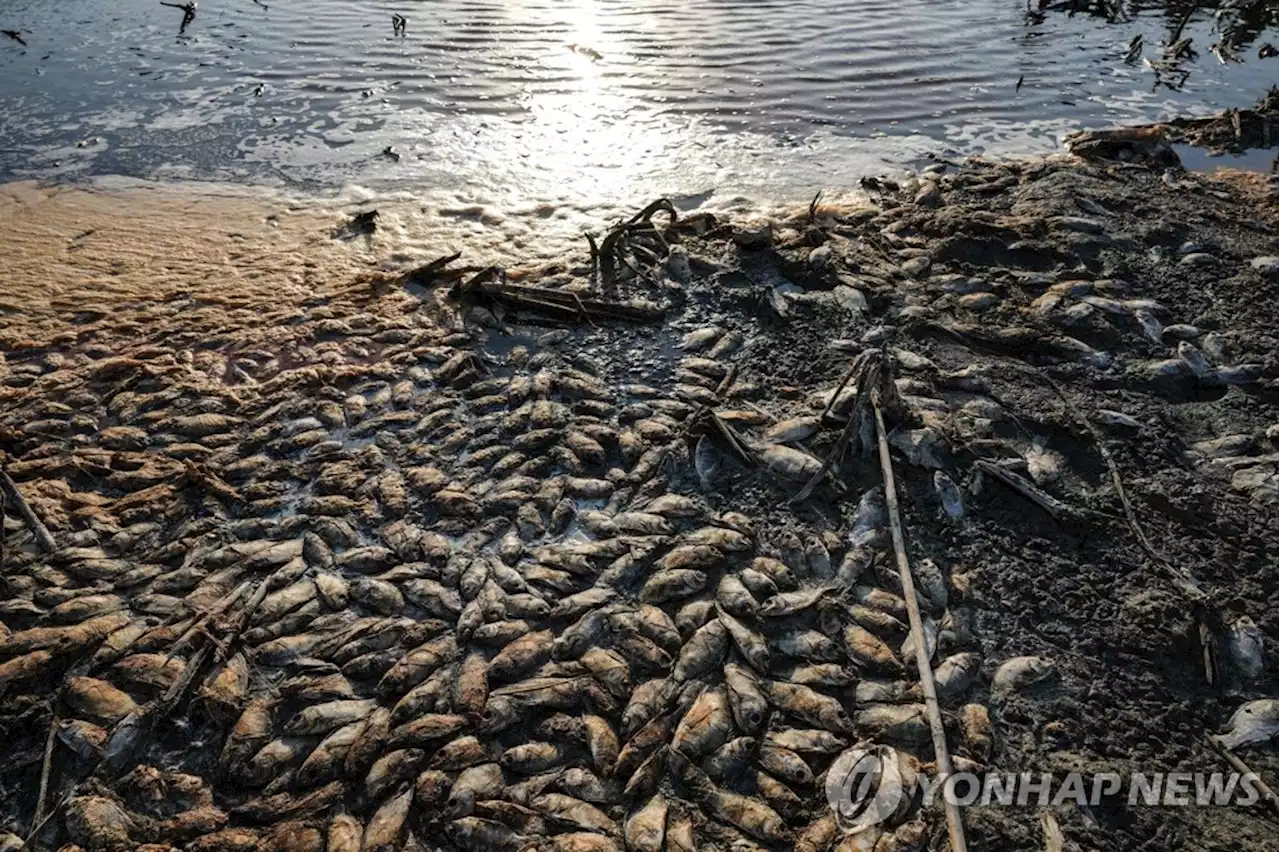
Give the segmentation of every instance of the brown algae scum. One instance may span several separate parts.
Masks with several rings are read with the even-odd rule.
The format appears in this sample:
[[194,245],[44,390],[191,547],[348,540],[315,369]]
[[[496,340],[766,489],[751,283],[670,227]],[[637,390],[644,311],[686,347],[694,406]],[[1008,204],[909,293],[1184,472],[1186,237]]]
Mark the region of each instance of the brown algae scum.
[[[1152,716],[1144,701],[1181,702],[1185,709],[1150,762],[1196,760],[1196,742],[1243,700],[1265,698],[1276,650],[1253,623],[1274,632],[1275,586],[1264,543],[1274,493],[1275,339],[1264,332],[1267,236],[1233,219],[1214,244],[1171,219],[1135,233],[1107,218],[1139,198],[1212,206],[1230,191],[1204,179],[1055,161],[937,167],[854,211],[811,210],[789,222],[724,223],[655,206],[602,236],[591,255],[516,275],[440,262],[403,273],[368,272],[305,213],[260,233],[208,231],[215,210],[191,208],[140,222],[30,184],[8,189],[8,205],[28,205],[5,276],[1,438],[9,474],[57,544],[45,551],[13,510],[5,521],[0,633],[0,728],[12,757],[0,771],[0,848],[271,850],[921,849],[944,830],[941,806],[922,801],[919,778],[937,773],[915,660],[919,642],[932,664],[953,762],[961,770],[1051,768],[1068,751],[1103,762]],[[1212,493],[1225,543],[1220,557],[1192,560],[1183,518],[1142,517],[1161,554],[1143,551],[1120,501],[1150,501],[1157,478],[1172,491]],[[850,750],[873,755],[904,790],[897,807],[871,821],[833,811],[825,793]],[[914,633],[891,549],[870,398],[887,413],[923,636]],[[1039,820],[1034,811],[967,815],[974,848],[1040,847]],[[1075,811],[1057,817],[1079,842],[1126,847],[1121,829]],[[1109,649],[1183,660],[1180,675],[1160,675],[1160,662],[1108,665]],[[1146,448],[1161,417],[1187,447],[1177,461]],[[1062,596],[1076,596],[1076,642],[1063,628]],[[47,205],[78,204],[76,233]],[[1124,468],[1119,491],[1098,448]],[[1092,713],[1108,731],[1072,727]]]

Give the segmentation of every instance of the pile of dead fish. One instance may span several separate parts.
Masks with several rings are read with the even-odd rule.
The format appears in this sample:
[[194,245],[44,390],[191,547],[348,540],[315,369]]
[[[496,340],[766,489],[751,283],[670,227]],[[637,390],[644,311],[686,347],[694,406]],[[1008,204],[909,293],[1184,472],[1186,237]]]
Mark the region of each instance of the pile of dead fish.
[[[939,692],[956,711],[955,749],[975,762],[990,753],[992,728],[985,706],[963,702],[980,669],[958,580],[927,559],[917,566],[926,635],[911,636],[896,571],[885,559],[884,499],[877,488],[862,495],[849,530],[762,529],[746,514],[711,511],[698,487],[712,488],[728,457],[687,435],[686,422],[728,377],[738,335],[703,328],[683,340],[675,391],[610,383],[560,353],[553,333],[538,348],[491,356],[462,336],[382,328],[362,330],[413,353],[416,366],[293,370],[258,385],[251,401],[164,364],[123,358],[60,369],[76,407],[43,401],[28,415],[11,472],[59,532],[59,550],[41,555],[10,518],[0,633],[0,691],[44,696],[56,714],[42,814],[54,814],[41,835],[92,849],[392,849],[447,842],[460,849],[686,849],[788,845],[827,849],[842,832],[824,794],[824,774],[836,755],[858,742],[895,743],[904,778],[923,771],[912,751],[929,737],[911,650],[921,640],[933,651]],[[821,463],[801,443],[821,431],[816,411],[830,395],[810,401],[815,410],[766,427],[750,410],[720,409],[763,459],[763,474],[793,488]],[[910,797],[897,814],[859,834],[862,849],[920,849],[930,830]],[[1044,675],[1048,663],[1031,658],[1001,669],[996,685],[1011,688]],[[36,790],[7,791],[30,814]],[[928,437],[908,433],[901,446],[930,449]],[[64,452],[30,452],[47,441]]]
[[[58,540],[47,554],[8,517],[0,611],[0,720],[29,757],[1,775],[9,831],[0,845],[82,849],[361,850],[445,847],[468,850],[921,849],[941,826],[937,809],[922,806],[917,779],[931,771],[930,731],[913,660],[919,642],[933,662],[955,764],[972,770],[991,758],[995,732],[987,705],[1052,676],[1055,662],[1037,656],[985,662],[977,652],[967,574],[923,557],[912,561],[924,635],[914,635],[888,540],[882,491],[843,492],[852,472],[879,474],[874,458],[832,451],[866,402],[857,380],[762,404],[740,330],[703,326],[672,342],[671,382],[660,388],[614,378],[555,331],[520,346],[486,348],[484,332],[449,330],[410,310],[380,314],[354,307],[300,314],[287,343],[222,352],[142,346],[123,356],[51,355],[4,367],[7,387],[24,389],[0,428],[12,476]],[[902,412],[889,439],[899,463],[930,472],[942,523],[959,522],[987,473],[1054,512],[1082,486],[1047,440],[1018,430],[978,368],[945,371],[875,326],[843,351],[884,347]],[[1046,281],[1034,305],[1009,304],[980,280],[934,274],[909,220],[881,234],[906,262],[888,272],[900,292],[937,285],[962,314],[1015,312],[1065,327],[1115,318],[1176,349],[1143,373],[1154,379],[1232,384],[1257,378],[1253,365],[1216,363],[1207,334],[1157,319],[1169,311],[1094,283]],[[817,482],[841,519],[824,528],[794,519],[780,526],[731,505],[730,490],[745,476],[772,489],[771,510]],[[907,792],[893,812],[859,820],[862,802],[827,801],[851,755],[874,755]],[[798,267],[829,276],[849,240],[798,237]],[[1109,356],[1064,332],[1036,342],[1095,366]],[[994,459],[959,472],[950,454],[953,441],[983,448]],[[1236,663],[1261,669],[1261,643],[1240,624]],[[865,313],[868,296],[845,281],[826,291],[848,311]],[[930,309],[912,303],[892,317],[905,324],[932,321]],[[936,206],[940,184],[924,180],[912,210]],[[957,339],[984,332],[977,323],[946,328]],[[885,260],[860,262],[865,281]]]

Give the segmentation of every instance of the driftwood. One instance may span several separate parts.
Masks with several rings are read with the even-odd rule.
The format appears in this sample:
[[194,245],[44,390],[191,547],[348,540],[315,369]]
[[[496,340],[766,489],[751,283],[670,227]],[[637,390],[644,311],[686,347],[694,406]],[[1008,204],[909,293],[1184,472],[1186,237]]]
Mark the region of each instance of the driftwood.
[[6,501],[16,509],[27,525],[32,531],[41,549],[46,552],[54,552],[57,548],[55,540],[41,520],[37,516],[23,497],[17,486],[5,471],[0,470],[0,488]]
[[564,320],[578,321],[598,319],[612,319],[636,322],[649,322],[662,318],[663,310],[657,306],[584,298],[573,292],[541,287],[513,284],[506,281],[504,271],[495,267],[490,267],[467,281],[455,285],[450,291],[450,297],[461,304],[483,306],[492,309],[497,308],[507,311],[526,311]]

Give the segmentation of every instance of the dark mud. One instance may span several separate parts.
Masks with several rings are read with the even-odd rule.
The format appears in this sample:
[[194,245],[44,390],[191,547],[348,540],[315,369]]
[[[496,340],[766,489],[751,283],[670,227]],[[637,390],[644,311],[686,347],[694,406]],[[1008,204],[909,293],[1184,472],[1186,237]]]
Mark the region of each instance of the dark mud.
[[[709,786],[680,757],[707,758],[671,727],[644,748],[620,718],[640,683],[661,677],[678,687],[661,710],[690,728],[746,652],[722,648],[694,675],[677,677],[675,660],[696,652],[725,578],[748,577],[753,557],[778,558],[804,587],[895,588],[887,542],[857,546],[860,499],[881,480],[875,457],[849,453],[807,500],[791,502],[804,483],[707,447],[719,471],[698,471],[704,402],[755,443],[774,420],[816,415],[859,351],[885,346],[909,412],[898,426],[933,437],[935,458],[895,451],[909,555],[940,565],[948,590],[935,666],[954,653],[977,654],[981,672],[944,701],[952,751],[994,772],[1207,772],[1222,768],[1206,741],[1243,701],[1274,697],[1277,677],[1276,464],[1277,311],[1274,189],[1162,169],[1060,159],[942,165],[904,184],[873,183],[873,205],[770,223],[681,220],[629,256],[621,295],[666,308],[658,323],[557,322],[490,302],[459,312],[442,283],[410,292],[386,272],[272,293],[258,282],[102,307],[83,289],[76,304],[8,305],[0,443],[13,478],[64,549],[47,556],[8,518],[0,618],[0,732],[12,756],[0,770],[0,820],[19,838],[32,832],[51,724],[77,718],[91,724],[54,738],[38,848],[347,849],[370,848],[654,849],[792,847],[828,813],[821,779],[834,753],[804,753],[812,778],[785,786],[760,772],[757,753]],[[1103,849],[1269,849],[1277,822],[1267,808],[1131,806],[1123,795],[1053,810],[1070,845]],[[884,674],[838,650],[850,685],[814,687],[853,718],[821,717],[772,690],[766,730],[747,731],[735,714],[723,738],[823,728],[845,745],[867,738],[895,744],[905,763],[931,772],[929,747],[876,730],[854,690]],[[714,537],[704,587],[675,591],[657,606],[682,628],[677,644],[659,653],[615,621],[580,647],[560,643],[602,612],[625,617],[673,548],[698,536]],[[972,849],[1045,849],[1038,808],[969,807],[964,816]],[[302,770],[336,722],[300,732],[294,714],[338,696],[374,700],[353,713],[359,741],[328,774]],[[783,620],[744,615],[747,626],[774,644],[785,630],[817,629],[838,643],[852,614],[845,597]],[[875,850],[945,847],[940,808],[914,806],[891,821]],[[432,712],[449,732],[401,749],[385,717],[415,683],[436,685],[411,718]],[[556,648],[514,677],[488,669],[520,636],[546,628]],[[519,283],[593,294],[593,270],[577,261],[513,275]],[[997,667],[1024,654],[1052,662],[1051,675],[1020,690],[992,689]],[[1066,506],[1055,518],[980,469],[979,460],[1015,472]],[[439,640],[451,650],[416,682],[394,675],[412,650]],[[475,766],[493,766],[502,782],[462,803],[448,789]],[[759,682],[771,690],[806,660],[776,646]],[[988,708],[995,741],[988,754],[959,721],[974,705]],[[723,790],[781,818],[765,827],[723,809]],[[1248,617],[1265,637],[1257,654],[1234,652],[1226,638]],[[841,429],[829,424],[792,445],[825,459]],[[1274,741],[1239,750],[1274,786]],[[959,486],[964,515],[945,512],[936,485],[939,468]],[[502,690],[536,675],[556,680],[554,702],[535,689],[514,700]],[[519,613],[511,570],[547,608]],[[614,760],[594,725],[640,753],[640,760]],[[558,574],[566,554],[585,546],[606,557]],[[639,813],[664,808],[657,838],[636,832]],[[718,327],[701,353],[681,348],[688,332]],[[656,517],[633,517],[663,495],[685,495]],[[611,597],[562,608],[564,598],[592,588]],[[117,685],[131,698],[89,690],[80,675]],[[545,760],[520,749],[532,742],[563,746]],[[229,601],[183,643],[178,637],[220,601]],[[1127,514],[1102,448],[1109,453],[1133,513]],[[144,739],[124,736],[130,719],[150,726]],[[902,632],[885,638],[901,666]],[[109,634],[88,627],[119,613]]]

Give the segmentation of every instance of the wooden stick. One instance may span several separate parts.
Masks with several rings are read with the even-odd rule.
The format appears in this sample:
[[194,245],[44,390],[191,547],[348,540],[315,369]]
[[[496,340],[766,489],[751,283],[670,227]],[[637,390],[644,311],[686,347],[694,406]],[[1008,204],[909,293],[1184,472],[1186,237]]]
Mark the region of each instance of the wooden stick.
[[952,773],[952,768],[928,649],[908,558],[899,511],[895,480],[883,416],[878,399],[872,398],[875,417],[886,505],[899,572],[911,628],[915,637],[916,661],[931,731],[939,782],[944,785],[944,804],[952,852],[967,852],[967,844],[958,805],[945,796],[945,782]]
[[1280,810],[1280,801],[1275,793],[1257,773],[1252,771],[1237,755],[1210,735],[1207,739],[1211,747],[1229,764],[1243,776],[1242,781],[1252,784],[1262,799]]
[[202,632],[205,626],[215,618],[219,617],[246,593],[251,585],[251,581],[246,580],[214,604],[187,629],[172,646],[166,656],[166,660],[171,659],[178,653],[186,648],[196,634]]
[[18,513],[32,531],[41,549],[46,552],[52,552],[57,550],[56,542],[46,527],[24,499],[17,486],[4,470],[0,470],[0,488],[6,500],[17,509]]
[[983,471],[992,475],[1023,496],[1043,509],[1055,519],[1061,519],[1068,511],[1068,507],[1063,503],[1035,487],[1024,478],[994,463],[984,460],[978,460],[975,465]]
[[44,827],[58,812],[62,807],[74,794],[77,786],[73,785],[63,796],[54,807],[35,824],[21,846],[19,847],[18,852],[22,852],[30,847],[37,835]]
[[32,822],[33,826],[42,824],[42,820],[51,772],[52,757],[60,718],[55,705],[45,746],[36,809]]

